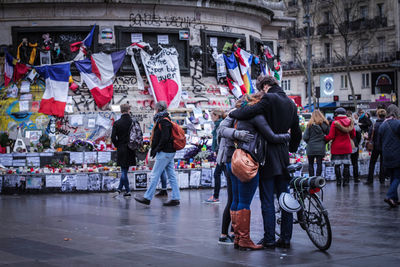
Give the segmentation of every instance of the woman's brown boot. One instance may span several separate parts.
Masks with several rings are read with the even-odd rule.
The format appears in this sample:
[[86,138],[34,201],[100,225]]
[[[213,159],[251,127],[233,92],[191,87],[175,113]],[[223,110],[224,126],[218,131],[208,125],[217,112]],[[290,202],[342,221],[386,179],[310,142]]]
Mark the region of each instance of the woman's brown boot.
[[230,210],[231,222],[232,227],[234,231],[234,248],[237,249],[239,248],[239,235],[237,231],[237,211]]
[[242,250],[248,250],[246,249],[255,250],[259,250],[263,249],[263,246],[254,244],[252,240],[250,238],[250,225],[251,211],[246,209],[242,209],[242,210],[237,211],[237,215],[236,219],[239,237],[239,249]]

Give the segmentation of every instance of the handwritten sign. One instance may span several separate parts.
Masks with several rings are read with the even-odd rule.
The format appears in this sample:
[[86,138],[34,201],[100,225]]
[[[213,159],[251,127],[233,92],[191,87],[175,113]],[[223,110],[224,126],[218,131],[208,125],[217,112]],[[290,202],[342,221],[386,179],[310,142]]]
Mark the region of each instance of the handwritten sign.
[[62,179],[61,175],[46,175],[46,179],[45,181],[46,187],[50,188],[61,187],[62,185]]
[[147,173],[135,173],[135,189],[146,189],[147,187]]
[[83,152],[70,152],[70,163],[73,164],[83,164],[84,160],[84,156]]

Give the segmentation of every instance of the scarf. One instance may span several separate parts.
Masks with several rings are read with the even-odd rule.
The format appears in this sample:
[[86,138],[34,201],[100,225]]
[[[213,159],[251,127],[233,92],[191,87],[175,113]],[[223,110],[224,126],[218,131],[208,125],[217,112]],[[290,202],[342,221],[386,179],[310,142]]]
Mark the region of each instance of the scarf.
[[[28,43],[28,46],[32,48],[32,49],[29,60],[28,64],[33,65],[36,57],[37,43],[31,44],[33,43]],[[17,59],[19,62],[20,58],[20,49],[23,44],[23,42],[21,42],[17,49]]]
[[159,120],[170,115],[169,114],[165,109],[165,111],[159,112],[154,115],[153,121],[156,123],[158,123]]

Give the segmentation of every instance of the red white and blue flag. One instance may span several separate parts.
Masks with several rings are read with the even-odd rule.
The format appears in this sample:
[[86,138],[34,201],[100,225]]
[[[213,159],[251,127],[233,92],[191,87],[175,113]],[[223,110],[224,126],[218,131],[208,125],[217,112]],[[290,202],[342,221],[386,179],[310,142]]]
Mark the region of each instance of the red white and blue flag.
[[103,82],[108,81],[112,79],[119,69],[123,61],[126,54],[125,49],[120,51],[108,54],[102,52],[100,53],[92,54],[91,60],[93,73]]
[[4,79],[5,87],[7,87],[11,80],[12,80],[14,71],[13,62],[13,58],[10,54],[6,52],[6,55],[4,69]]
[[45,78],[46,87],[40,105],[39,112],[50,115],[54,115],[59,117],[63,117],[68,96],[68,91],[70,72],[70,63],[68,63],[40,66],[42,67],[35,67],[36,71],[40,75]]
[[71,52],[75,52],[79,50],[80,48],[80,47],[84,46],[86,48],[92,47],[91,46],[93,38],[94,32],[96,25],[94,25],[92,29],[89,34],[88,34],[84,40],[70,44],[70,48]]
[[[120,67],[123,61],[125,55],[125,51],[119,51],[109,55],[105,54],[99,57],[95,56],[96,54],[92,55],[92,59],[87,59],[74,62],[81,75],[81,79],[88,87],[98,107],[102,108],[104,106],[112,100],[113,94],[113,77]],[[95,60],[99,58],[102,60]],[[95,57],[93,60],[93,55]]]

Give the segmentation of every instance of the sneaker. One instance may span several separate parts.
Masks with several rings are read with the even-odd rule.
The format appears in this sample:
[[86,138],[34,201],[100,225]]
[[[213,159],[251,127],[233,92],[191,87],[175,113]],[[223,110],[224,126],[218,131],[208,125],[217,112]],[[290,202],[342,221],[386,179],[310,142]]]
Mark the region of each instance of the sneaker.
[[180,201],[178,200],[172,200],[172,199],[168,201],[164,203],[163,202],[163,206],[176,206],[180,205]]
[[228,234],[227,236],[221,237],[219,237],[219,239],[218,243],[221,244],[228,245],[232,245],[234,244],[234,240],[232,239],[231,238]]
[[160,190],[156,195],[155,193],[155,197],[167,197],[168,195],[168,194],[167,190]]
[[219,199],[218,198],[214,198],[214,196],[212,196],[208,199],[204,201],[207,203],[220,203]]
[[131,193],[129,192],[126,193],[125,192],[123,196],[126,197],[130,197],[131,195]]
[[112,193],[111,197],[114,198],[118,197],[121,193],[121,191],[117,191],[113,193]]
[[150,202],[150,200],[143,197],[135,197],[134,199],[138,202],[146,205],[150,205],[151,200]]

